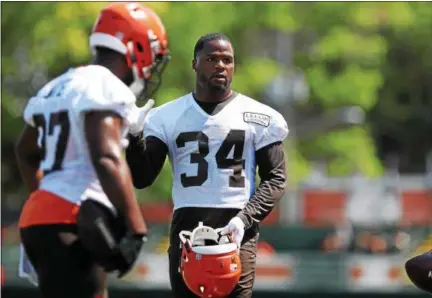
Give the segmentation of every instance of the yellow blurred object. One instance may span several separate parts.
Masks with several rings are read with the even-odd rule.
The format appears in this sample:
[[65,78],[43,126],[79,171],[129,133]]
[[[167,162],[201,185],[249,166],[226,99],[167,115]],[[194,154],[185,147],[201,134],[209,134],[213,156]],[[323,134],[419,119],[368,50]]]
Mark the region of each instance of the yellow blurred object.
[[432,234],[429,234],[422,242],[418,247],[415,252],[418,254],[426,252],[432,249]]
[[167,252],[169,245],[169,238],[168,236],[164,236],[156,246],[155,250],[157,253],[164,254]]

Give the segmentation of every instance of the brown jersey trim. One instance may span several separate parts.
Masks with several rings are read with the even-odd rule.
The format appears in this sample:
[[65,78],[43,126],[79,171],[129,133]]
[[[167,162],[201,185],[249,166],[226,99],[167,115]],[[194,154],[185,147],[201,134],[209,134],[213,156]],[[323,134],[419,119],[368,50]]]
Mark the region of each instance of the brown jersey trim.
[[223,100],[222,101],[212,102],[206,102],[200,101],[196,98],[194,93],[192,93],[192,95],[197,104],[201,107],[201,109],[205,111],[208,115],[214,116],[215,115],[221,111],[226,107],[226,105],[236,98],[238,94],[237,92],[233,91],[231,95]]
[[164,165],[168,152],[168,148],[165,143],[156,137],[150,136],[143,140],[141,136],[135,137],[129,135],[129,145],[126,150],[126,159],[132,174],[133,183],[136,188],[141,189],[150,186],[158,176]]
[[273,209],[275,205],[282,197],[285,191],[286,183],[286,172],[284,148],[282,142],[276,142],[262,148],[256,152],[256,160],[258,168],[258,173],[261,179],[260,183],[252,197],[243,209],[238,215],[243,220],[246,229],[250,228],[254,222],[258,223],[267,217]]

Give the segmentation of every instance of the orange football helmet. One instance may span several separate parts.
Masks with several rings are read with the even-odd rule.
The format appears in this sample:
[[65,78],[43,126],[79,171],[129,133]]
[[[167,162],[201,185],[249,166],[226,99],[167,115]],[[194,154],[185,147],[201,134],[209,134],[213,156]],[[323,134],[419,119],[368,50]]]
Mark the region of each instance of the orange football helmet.
[[[148,97],[158,88],[161,82],[161,75],[169,59],[168,48],[168,41],[165,28],[159,17],[153,10],[138,3],[119,2],[111,4],[104,8],[101,12],[93,27],[90,39],[90,46],[93,50],[96,47],[104,47],[120,53],[126,56],[127,63],[133,72],[134,78],[134,82],[129,86],[134,93],[139,97],[144,94]],[[149,83],[157,84],[149,91]]]
[[191,232],[187,231],[183,231],[179,234],[181,241],[182,251],[180,271],[187,286],[193,293],[200,297],[211,298],[225,297],[229,295],[237,284],[240,278],[241,272],[241,264],[237,246],[230,237],[220,235],[220,229],[215,229],[205,226],[200,222],[198,227]]

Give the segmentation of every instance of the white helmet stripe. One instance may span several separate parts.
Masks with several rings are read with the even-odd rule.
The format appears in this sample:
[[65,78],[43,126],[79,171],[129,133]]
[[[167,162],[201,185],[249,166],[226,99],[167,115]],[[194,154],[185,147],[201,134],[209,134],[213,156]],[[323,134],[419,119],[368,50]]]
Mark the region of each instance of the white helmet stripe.
[[90,47],[93,48],[97,46],[102,46],[118,52],[124,55],[126,55],[127,51],[126,47],[121,40],[111,35],[104,33],[100,33],[96,32],[96,33],[91,34],[89,41],[90,43]]

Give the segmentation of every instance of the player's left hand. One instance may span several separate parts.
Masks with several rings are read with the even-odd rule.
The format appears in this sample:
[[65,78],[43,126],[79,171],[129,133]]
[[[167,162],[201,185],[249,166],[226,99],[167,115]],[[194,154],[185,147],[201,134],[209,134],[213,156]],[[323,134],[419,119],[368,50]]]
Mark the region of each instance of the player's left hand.
[[131,121],[129,129],[129,133],[134,136],[137,136],[141,134],[144,128],[145,119],[146,119],[148,113],[156,102],[152,99],[149,99],[143,107],[137,108],[136,114],[136,118]]
[[231,236],[239,249],[240,249],[242,240],[244,236],[245,230],[245,225],[243,221],[238,217],[233,217],[229,222],[222,230],[220,233],[222,234],[220,235],[231,235]]

